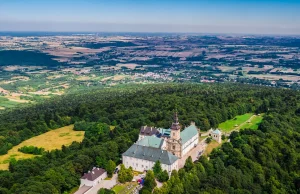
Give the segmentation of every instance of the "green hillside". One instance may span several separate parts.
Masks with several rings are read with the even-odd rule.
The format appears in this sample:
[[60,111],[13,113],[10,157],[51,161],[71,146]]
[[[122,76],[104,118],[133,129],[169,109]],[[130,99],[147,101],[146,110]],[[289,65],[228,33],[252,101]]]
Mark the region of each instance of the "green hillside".
[[30,105],[20,108],[0,112],[0,154],[4,155],[14,146],[30,138],[57,128],[74,124],[74,129],[85,131],[82,143],[74,142],[69,146],[63,146],[61,150],[52,150],[39,157],[16,161],[11,158],[9,165],[9,171],[0,171],[0,193],[17,193],[21,194],[34,193],[67,193],[79,185],[79,178],[93,166],[106,167],[110,159],[119,165],[121,156],[137,139],[140,126],[145,125],[163,127],[170,127],[174,110],[178,109],[179,121],[184,126],[195,120],[197,126],[203,131],[218,127],[219,124],[237,116],[252,112],[256,114],[265,113],[262,121],[257,130],[249,129],[233,132],[230,137],[230,142],[226,142],[219,148],[213,150],[209,156],[209,160],[205,157],[200,157],[199,161],[172,174],[170,180],[159,189],[155,188],[154,193],[280,193],[299,193],[300,177],[300,92],[284,89],[277,89],[269,87],[256,87],[248,85],[222,84],[157,84],[97,90],[89,90],[79,93],[54,97],[44,102]]

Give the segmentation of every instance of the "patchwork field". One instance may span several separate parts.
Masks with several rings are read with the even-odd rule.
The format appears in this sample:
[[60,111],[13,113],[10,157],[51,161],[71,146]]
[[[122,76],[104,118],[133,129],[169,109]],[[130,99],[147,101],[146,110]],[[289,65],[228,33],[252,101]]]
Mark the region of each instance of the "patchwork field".
[[41,147],[47,150],[61,149],[62,145],[66,145],[66,146],[70,145],[73,141],[81,142],[83,140],[84,136],[84,132],[82,131],[74,131],[73,129],[74,125],[69,125],[71,126],[68,126],[53,130],[35,137],[29,139],[14,147],[10,150],[9,150],[8,154],[0,156],[0,170],[7,170],[9,165],[9,161],[13,158],[17,159],[17,160],[30,158],[35,157],[34,155],[30,154],[25,154],[21,152],[18,151],[18,149],[24,146],[32,146]]

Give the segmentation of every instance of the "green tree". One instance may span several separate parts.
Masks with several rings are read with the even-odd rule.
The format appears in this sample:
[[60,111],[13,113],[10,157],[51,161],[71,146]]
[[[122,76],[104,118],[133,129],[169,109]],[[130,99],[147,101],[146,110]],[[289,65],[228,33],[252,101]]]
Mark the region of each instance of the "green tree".
[[191,156],[189,156],[186,161],[184,167],[184,168],[188,173],[194,166],[194,164],[192,160]]
[[133,170],[130,166],[127,170],[123,164],[122,165],[121,163],[120,168],[118,175],[118,181],[121,183],[129,182],[132,181],[133,177]]
[[153,168],[153,172],[156,178],[158,177],[161,172],[162,174],[162,170],[161,163],[159,160],[157,160],[154,165]]
[[212,140],[212,137],[208,137],[208,139],[207,137],[205,141],[208,145]]
[[107,172],[108,176],[108,177],[112,177],[114,171],[116,167],[116,165],[114,161],[110,160],[109,160],[105,168]]
[[159,174],[157,178],[158,180],[158,181],[162,182],[166,182],[169,178],[168,172],[165,170]]
[[155,177],[153,171],[149,170],[148,170],[146,174],[146,176],[144,180],[144,186],[146,190],[148,190],[152,192],[152,191],[156,186],[157,185],[155,179]]
[[96,193],[99,194],[114,194],[116,193],[112,190],[107,189],[103,188],[102,188]]
[[182,194],[184,193],[184,189],[183,184],[180,180],[179,176],[176,170],[173,170],[171,174],[171,176],[170,181],[172,185],[170,192],[172,194]]

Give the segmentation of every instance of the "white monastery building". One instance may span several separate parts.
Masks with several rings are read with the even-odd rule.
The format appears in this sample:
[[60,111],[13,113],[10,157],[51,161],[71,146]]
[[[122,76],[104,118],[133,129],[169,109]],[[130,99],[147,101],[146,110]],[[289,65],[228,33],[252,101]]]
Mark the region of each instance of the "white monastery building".
[[122,155],[123,163],[126,168],[132,167],[134,170],[142,172],[146,170],[150,170],[154,166],[155,162],[159,160],[161,164],[163,170],[167,170],[170,174],[174,170],[178,170],[178,159],[183,157],[191,150],[196,147],[199,141],[199,130],[193,122],[189,127],[187,127],[181,132],[181,127],[179,123],[177,112],[174,116],[174,121],[169,129],[150,127],[145,126],[141,127],[138,141],[134,144]]

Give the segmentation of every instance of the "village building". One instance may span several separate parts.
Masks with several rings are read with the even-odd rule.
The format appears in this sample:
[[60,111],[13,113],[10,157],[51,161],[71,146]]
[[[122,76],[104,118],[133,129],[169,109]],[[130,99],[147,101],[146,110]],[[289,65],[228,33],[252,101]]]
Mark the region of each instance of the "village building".
[[193,122],[189,127],[187,127],[181,132],[181,126],[179,122],[177,112],[174,115],[174,121],[169,129],[158,128],[145,126],[141,127],[138,141],[134,144],[122,155],[123,163],[126,168],[132,167],[135,171],[143,171],[152,169],[156,161],[160,160],[163,169],[170,173],[174,170],[179,170],[178,160],[187,154],[191,150],[196,147],[199,141],[199,130]]
[[98,184],[107,177],[107,173],[104,169],[100,168],[98,168],[94,167],[91,171],[88,171],[88,173],[86,173],[81,177],[80,182],[81,182],[80,187],[85,185],[86,186],[92,186],[92,187]]

